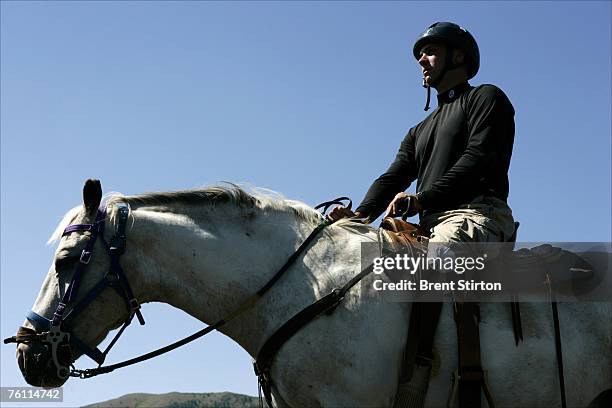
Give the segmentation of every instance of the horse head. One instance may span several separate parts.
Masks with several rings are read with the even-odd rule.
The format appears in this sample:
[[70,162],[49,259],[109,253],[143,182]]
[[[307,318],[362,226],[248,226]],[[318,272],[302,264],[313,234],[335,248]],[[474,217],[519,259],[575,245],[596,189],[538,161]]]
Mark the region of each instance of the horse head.
[[[122,250],[113,247],[115,238],[112,231],[117,229],[111,223],[119,224],[121,217],[114,212],[107,214],[106,208],[100,206],[102,192],[99,180],[87,180],[83,189],[83,204],[67,213],[54,236],[60,239],[53,261],[30,313],[16,336],[4,341],[18,343],[16,355],[19,367],[25,379],[31,386],[58,387],[64,384],[70,375],[72,363],[84,353],[101,364],[105,356],[96,347],[112,329],[124,322],[129,322],[136,312],[141,319],[137,303],[128,308],[124,299],[133,298],[124,292],[131,292],[125,275],[114,271],[113,251]],[[87,308],[86,316],[80,313]],[[108,290],[109,286],[118,290]]]

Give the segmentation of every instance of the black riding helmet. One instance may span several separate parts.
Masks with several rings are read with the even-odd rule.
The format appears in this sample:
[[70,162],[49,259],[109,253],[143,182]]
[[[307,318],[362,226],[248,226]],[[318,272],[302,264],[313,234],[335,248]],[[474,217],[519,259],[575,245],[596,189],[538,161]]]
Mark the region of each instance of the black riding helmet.
[[[445,44],[447,48],[444,68],[438,80],[438,83],[448,70],[456,68],[451,59],[452,54],[454,49],[461,49],[465,54],[465,62],[467,69],[468,79],[473,78],[479,70],[480,62],[480,56],[478,46],[473,36],[465,29],[451,22],[436,22],[418,37],[413,47],[413,54],[417,61],[420,59],[420,51],[427,43],[438,42]],[[427,90],[427,98],[425,111],[429,110],[430,98],[430,86],[435,86],[435,84],[426,84],[423,78],[423,85]]]
[[420,60],[420,51],[426,44],[434,42],[441,42],[454,49],[459,49],[463,50],[466,56],[466,62],[468,69],[467,73],[469,79],[473,78],[479,70],[480,62],[480,55],[478,46],[473,36],[465,29],[451,22],[436,22],[418,37],[413,48],[413,53],[416,59]]

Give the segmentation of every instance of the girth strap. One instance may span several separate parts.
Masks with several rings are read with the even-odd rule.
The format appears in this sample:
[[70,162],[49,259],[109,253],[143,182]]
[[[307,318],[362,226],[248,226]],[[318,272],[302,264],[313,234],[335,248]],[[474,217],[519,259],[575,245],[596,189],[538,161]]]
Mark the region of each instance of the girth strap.
[[566,394],[564,376],[564,372],[562,351],[560,329],[560,323],[557,302],[555,292],[552,287],[552,281],[549,273],[547,271],[546,276],[546,283],[548,287],[552,311],[553,317],[553,323],[555,339],[555,347],[559,380],[561,403],[563,408],[567,408]]
[[510,302],[512,323],[514,337],[515,341],[515,345],[518,346],[521,341],[523,341],[523,337],[521,317],[520,308],[520,304],[518,301],[518,295],[514,294],[512,296],[512,301]]
[[558,309],[556,299],[551,304],[553,315],[554,328],[555,336],[555,346],[558,369],[559,380],[562,408],[566,408],[567,407],[565,386],[564,377],[563,361],[561,341],[560,330],[560,325],[559,320]]
[[480,312],[478,304],[473,302],[465,302],[457,301],[454,305],[454,312],[457,330],[458,349],[459,357],[458,379],[459,387],[459,408],[480,408],[481,404],[481,389],[484,383],[484,373],[481,364],[479,330]]
[[433,342],[443,303],[412,302],[408,331],[408,336],[404,352],[402,368],[394,403],[394,408],[423,408],[432,371],[434,357]]
[[413,302],[411,309],[407,342],[404,357],[404,362],[402,374],[400,377],[400,384],[409,382],[412,377],[415,363],[422,366],[428,365],[431,366],[433,359],[433,344],[434,338],[442,308],[442,303],[438,302]]

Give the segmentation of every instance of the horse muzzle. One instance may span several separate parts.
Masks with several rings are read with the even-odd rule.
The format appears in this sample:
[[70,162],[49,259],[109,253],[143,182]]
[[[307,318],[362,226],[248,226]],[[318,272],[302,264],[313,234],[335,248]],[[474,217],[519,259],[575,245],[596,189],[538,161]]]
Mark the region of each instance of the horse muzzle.
[[31,385],[41,387],[58,387],[64,384],[69,376],[72,359],[72,353],[68,340],[70,335],[57,329],[42,333],[38,333],[30,328],[20,327],[16,336],[4,340],[4,344],[14,342],[18,344],[16,352],[17,362],[26,382]]
[[68,370],[64,378],[59,376],[59,371],[52,359],[51,354],[50,346],[42,342],[31,342],[18,344],[16,353],[18,365],[27,383],[33,386],[49,388],[59,387],[63,385],[68,378]]

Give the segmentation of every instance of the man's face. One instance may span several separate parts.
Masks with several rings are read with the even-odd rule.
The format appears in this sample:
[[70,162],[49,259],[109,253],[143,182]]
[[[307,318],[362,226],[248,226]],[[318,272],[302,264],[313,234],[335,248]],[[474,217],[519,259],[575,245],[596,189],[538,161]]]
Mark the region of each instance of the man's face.
[[420,57],[418,62],[421,67],[425,82],[430,85],[438,81],[443,69],[445,63],[446,47],[443,43],[431,43],[424,46],[420,51]]

